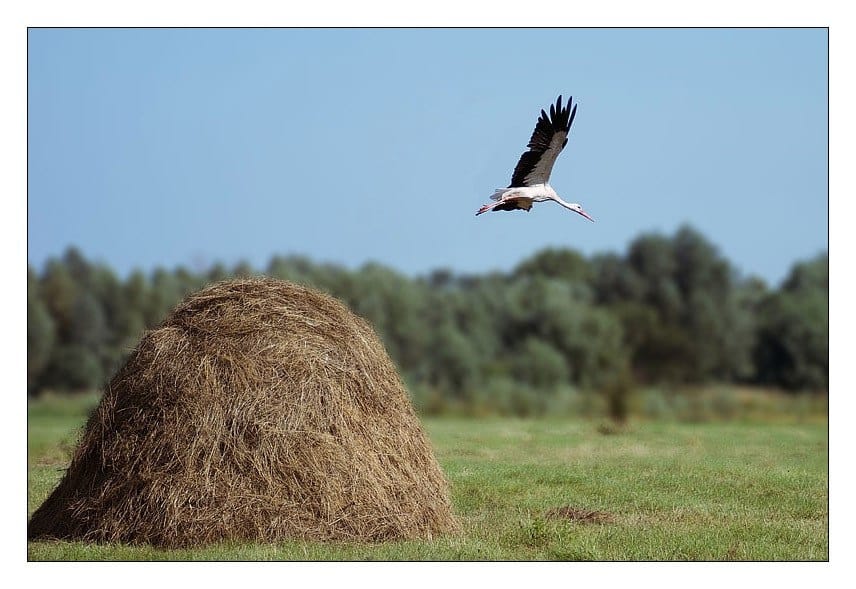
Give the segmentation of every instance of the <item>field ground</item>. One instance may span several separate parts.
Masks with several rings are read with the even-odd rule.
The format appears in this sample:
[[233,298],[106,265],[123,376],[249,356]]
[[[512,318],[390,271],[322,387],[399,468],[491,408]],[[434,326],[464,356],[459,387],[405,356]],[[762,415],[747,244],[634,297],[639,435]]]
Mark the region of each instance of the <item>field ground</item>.
[[[160,550],[149,547],[90,545],[66,542],[29,542],[27,560],[631,560],[828,560],[828,426],[825,419],[691,423],[638,421],[618,432],[599,426],[601,422],[580,420],[488,418],[425,418],[424,423],[452,487],[454,510],[462,525],[461,535],[429,541],[370,544],[292,542],[274,545],[226,544],[191,550]],[[28,514],[32,513],[56,485],[66,466],[86,415],[97,399],[90,397],[72,399],[55,398],[30,403],[28,410]],[[559,517],[548,517],[548,511],[559,509]]]

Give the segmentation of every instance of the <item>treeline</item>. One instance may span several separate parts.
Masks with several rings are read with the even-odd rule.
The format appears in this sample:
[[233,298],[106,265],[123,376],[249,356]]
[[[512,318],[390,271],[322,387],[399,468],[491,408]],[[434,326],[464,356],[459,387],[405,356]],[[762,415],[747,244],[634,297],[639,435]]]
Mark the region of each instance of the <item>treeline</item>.
[[671,235],[645,234],[633,241],[624,255],[609,253],[586,258],[571,249],[549,249],[539,252],[510,271],[466,276],[442,269],[413,279],[374,262],[355,270],[298,257],[274,257],[261,272],[244,263],[231,268],[216,264],[206,272],[192,272],[184,268],[133,273],[122,280],[107,266],[87,260],[73,247],[37,271],[28,265],[28,393],[98,389],[134,347],[144,329],[154,327],[181,298],[215,280],[260,273],[318,287],[335,296],[373,324],[421,405],[474,402],[486,394],[513,405],[517,390],[545,398],[564,388],[604,392],[618,399],[629,386],[653,384],[753,383],[793,391],[826,391],[828,387],[828,255],[795,264],[781,288],[771,289],[759,278],[741,278],[710,242],[688,226]]

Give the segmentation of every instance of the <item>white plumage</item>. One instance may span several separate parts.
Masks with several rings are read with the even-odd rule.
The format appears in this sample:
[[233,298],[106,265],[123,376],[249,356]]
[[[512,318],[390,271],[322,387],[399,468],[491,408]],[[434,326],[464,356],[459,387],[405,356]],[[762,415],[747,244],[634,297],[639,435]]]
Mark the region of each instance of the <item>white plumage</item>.
[[549,116],[543,109],[528,144],[528,151],[523,153],[515,168],[509,187],[496,190],[490,198],[495,202],[483,205],[475,215],[490,211],[530,210],[533,203],[552,200],[592,221],[594,220],[585,212],[580,204],[565,202],[548,183],[549,177],[557,157],[567,143],[567,139],[577,108],[575,104],[571,109],[572,97],[563,108],[561,94],[555,105],[551,104]]

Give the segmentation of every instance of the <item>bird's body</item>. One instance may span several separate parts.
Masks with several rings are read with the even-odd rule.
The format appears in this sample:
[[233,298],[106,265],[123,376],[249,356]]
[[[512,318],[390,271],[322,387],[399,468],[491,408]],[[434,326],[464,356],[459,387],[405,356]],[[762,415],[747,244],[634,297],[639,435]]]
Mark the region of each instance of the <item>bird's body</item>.
[[551,200],[593,221],[578,203],[565,202],[548,183],[549,177],[556,159],[567,143],[568,134],[576,112],[576,105],[571,108],[572,98],[563,108],[561,95],[555,105],[551,105],[549,116],[543,109],[527,146],[529,150],[522,155],[515,168],[509,188],[497,189],[491,197],[494,202],[483,205],[475,215],[490,211],[531,210],[533,203]]

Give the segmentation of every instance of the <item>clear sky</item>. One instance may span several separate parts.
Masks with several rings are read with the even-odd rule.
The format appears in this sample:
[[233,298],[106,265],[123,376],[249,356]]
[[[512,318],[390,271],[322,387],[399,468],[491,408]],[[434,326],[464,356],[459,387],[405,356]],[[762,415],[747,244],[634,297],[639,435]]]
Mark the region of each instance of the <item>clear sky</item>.
[[[795,262],[828,250],[827,162],[827,31],[816,29],[30,29],[28,39],[28,261],[37,267],[72,244],[120,272],[183,264],[195,270],[219,260],[230,265],[242,259],[262,269],[274,254],[304,254],[319,262],[339,262],[353,268],[372,259],[412,275],[443,267],[466,273],[508,268],[546,246],[571,247],[587,255],[608,251],[620,253],[643,231],[670,234],[686,222],[707,236],[743,275],[756,274],[776,286]],[[551,202],[536,205],[531,212],[502,212],[473,216],[496,187],[506,186],[541,109],[562,93],[580,103],[569,142],[554,168],[550,184],[567,200],[580,202],[597,221],[593,224]]]

